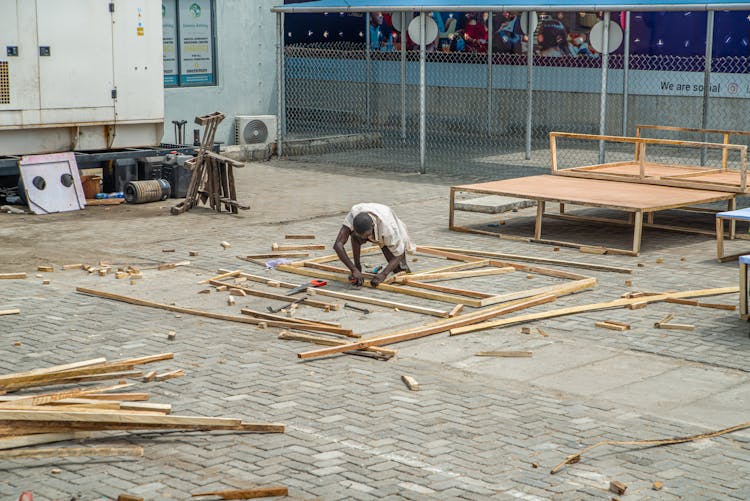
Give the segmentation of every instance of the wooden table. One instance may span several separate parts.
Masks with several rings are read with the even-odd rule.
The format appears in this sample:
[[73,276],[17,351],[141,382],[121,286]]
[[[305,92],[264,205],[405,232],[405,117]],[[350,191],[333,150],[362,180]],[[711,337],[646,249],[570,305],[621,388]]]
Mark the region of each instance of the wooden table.
[[750,207],[745,209],[731,210],[724,212],[720,212],[716,214],[716,232],[717,254],[717,258],[719,262],[724,262],[735,259],[747,253],[742,253],[730,255],[724,255],[724,220],[730,221],[729,239],[734,239],[736,235],[735,226],[736,221],[745,221],[750,222]]
[[[648,222],[644,224],[643,215],[669,209],[682,208],[717,201],[727,201],[729,210],[734,209],[735,197],[734,193],[662,186],[551,175],[542,175],[451,187],[449,215],[449,229],[474,233],[502,235],[455,225],[455,193],[466,192],[508,196],[538,201],[534,237],[527,240],[563,246],[587,247],[583,244],[541,239],[542,222],[547,202],[560,203],[560,214],[555,217],[629,225],[633,228],[633,250],[604,248],[607,252],[636,256],[640,253],[643,226],[672,230],[695,232],[713,235],[712,231],[655,224]],[[590,218],[564,214],[564,204],[570,204],[624,211],[629,214],[629,221],[625,221],[603,218]]]

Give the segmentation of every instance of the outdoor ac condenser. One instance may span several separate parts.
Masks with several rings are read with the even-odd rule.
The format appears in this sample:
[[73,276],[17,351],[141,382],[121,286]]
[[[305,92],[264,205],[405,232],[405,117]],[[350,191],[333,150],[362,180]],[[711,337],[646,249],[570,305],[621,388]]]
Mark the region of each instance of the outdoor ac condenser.
[[276,142],[277,138],[277,119],[275,115],[257,115],[253,116],[236,116],[235,121],[236,128],[235,131],[235,144],[240,145],[266,145]]

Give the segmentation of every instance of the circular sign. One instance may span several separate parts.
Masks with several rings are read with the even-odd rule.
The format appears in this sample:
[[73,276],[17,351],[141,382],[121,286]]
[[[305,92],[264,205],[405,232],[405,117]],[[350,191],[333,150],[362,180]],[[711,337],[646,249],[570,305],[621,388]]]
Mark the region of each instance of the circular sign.
[[531,15],[531,31],[533,34],[536,30],[538,23],[538,17],[536,12],[531,12],[525,11],[521,14],[520,21],[521,25],[521,29],[524,34],[527,34],[527,30],[529,19],[529,15]]
[[[429,45],[430,43],[434,42],[438,35],[438,28],[436,22],[430,17],[426,17],[425,22],[426,29],[425,38],[425,45]],[[408,35],[414,42],[420,43],[421,38],[420,37],[421,32],[420,23],[420,15],[412,19],[408,26]]]
[[[589,35],[589,43],[598,53],[603,53],[604,41],[604,21],[598,21],[592,28]],[[609,27],[608,46],[608,53],[611,53],[619,48],[623,41],[623,32],[621,28],[617,23],[610,21]]]

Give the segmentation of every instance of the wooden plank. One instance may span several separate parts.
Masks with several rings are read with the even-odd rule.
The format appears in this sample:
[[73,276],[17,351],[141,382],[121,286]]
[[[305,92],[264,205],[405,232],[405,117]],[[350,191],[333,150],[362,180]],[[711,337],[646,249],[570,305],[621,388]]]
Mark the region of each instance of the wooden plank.
[[[289,302],[295,298],[281,294],[258,290],[237,285],[230,285],[231,288],[240,290],[244,292],[248,295],[281,301],[284,302]],[[310,299],[304,299],[299,303],[326,310],[339,310],[341,306],[339,304],[319,301]],[[227,285],[219,281],[210,280],[209,283],[216,286]]]
[[532,357],[532,352],[528,351],[489,351],[485,352],[479,352],[474,355],[476,356],[502,357]]
[[0,459],[44,458],[57,457],[77,457],[84,456],[91,457],[114,456],[126,456],[143,457],[143,447],[137,446],[130,446],[128,447],[75,447],[10,450],[0,451]]
[[696,326],[688,324],[660,323],[658,328],[663,329],[676,330],[680,330],[693,331]]
[[[339,260],[338,254],[329,254],[331,255],[322,256],[303,261],[292,263],[293,266],[303,266],[305,262],[309,263],[311,262],[318,263],[326,263]],[[360,249],[360,255],[362,256],[371,254],[380,251],[380,247],[376,246],[369,246]],[[346,252],[349,257],[353,257],[352,251],[350,250]]]
[[385,345],[418,338],[433,334],[450,330],[461,326],[468,325],[487,319],[546,303],[555,300],[554,296],[543,296],[533,298],[507,306],[498,307],[466,315],[461,315],[447,320],[443,320],[427,326],[422,326],[399,333],[383,335],[358,342],[340,346],[312,351],[298,354],[298,357],[303,359],[329,355],[372,346]]
[[217,496],[224,500],[235,499],[246,499],[267,497],[284,496],[288,496],[288,489],[285,487],[261,487],[263,488],[246,489],[234,490],[214,491],[192,494],[192,497],[209,496]]
[[340,328],[341,324],[339,323],[329,322],[307,319],[300,317],[289,317],[248,309],[241,309],[241,313],[258,318],[303,324],[335,327]]
[[23,279],[27,278],[27,274],[25,273],[20,272],[18,273],[0,273],[0,279]]
[[208,283],[212,281],[217,281],[222,280],[226,278],[232,278],[236,277],[240,275],[241,271],[237,270],[225,272],[213,277],[202,280],[197,283],[200,284],[204,284]]
[[[400,293],[417,297],[456,304],[464,304],[468,306],[476,307],[480,307],[480,302],[472,299],[433,292],[427,292],[420,290],[409,289],[408,287],[389,284],[380,284],[377,289],[386,291]],[[313,270],[302,267],[296,267],[288,265],[278,265],[275,270],[323,279],[345,283],[349,283],[348,276],[339,274]],[[364,285],[369,286],[369,280],[366,280]]]
[[408,375],[403,375],[402,374],[401,379],[410,391],[418,391],[420,388],[420,384],[412,377]]
[[[271,327],[278,327],[318,332],[322,332],[341,335],[353,338],[359,338],[361,335],[354,333],[349,329],[316,323],[309,322],[289,321],[294,319],[280,320],[267,319],[269,321],[262,321]],[[242,309],[241,313],[254,317],[259,313],[265,315],[259,312],[254,312],[251,310]],[[285,318],[283,317],[275,317],[278,318]]]
[[88,423],[93,425],[102,424],[122,425],[130,429],[153,426],[177,429],[210,429],[245,430],[249,431],[254,427],[266,427],[277,432],[283,432],[283,425],[273,424],[265,424],[243,423],[240,419],[180,416],[145,415],[141,413],[85,413],[45,410],[26,411],[8,410],[0,410],[0,423],[12,423],[17,422],[32,423],[55,423],[63,425],[70,424],[74,425]]
[[435,291],[481,299],[495,297],[491,294],[471,290],[445,286],[437,284],[414,281],[409,281],[403,284],[404,285],[410,287],[422,288]]
[[472,325],[451,329],[450,335],[459,335],[486,329],[500,327],[540,319],[549,318],[585,312],[624,307],[634,303],[644,301],[649,303],[663,301],[670,298],[699,297],[736,293],[740,287],[727,287],[723,288],[703,289],[661,294],[630,299],[621,299],[604,302],[581,305],[543,312],[529,314],[493,321],[479,323]]
[[108,400],[127,401],[144,401],[149,400],[151,394],[142,392],[140,393],[97,393],[87,394],[85,398],[92,399]]
[[488,259],[481,260],[461,263],[457,264],[434,269],[428,271],[417,273],[418,274],[423,274],[442,273],[449,272],[462,271],[485,267],[490,266],[490,260]]
[[432,273],[424,273],[404,275],[394,280],[398,283],[413,281],[446,280],[450,280],[466,278],[507,274],[517,270],[513,267],[496,267],[496,268],[450,272]]
[[316,236],[313,234],[288,234],[283,238],[288,239],[316,239]]
[[280,245],[277,243],[272,243],[272,251],[291,251],[314,250],[323,250],[327,247],[323,244],[313,244],[291,245]]
[[570,294],[593,288],[598,284],[596,278],[586,278],[588,279],[579,280],[558,285],[554,285],[531,289],[526,290],[513,293],[499,295],[481,300],[481,306],[487,306],[513,300],[544,294],[550,294],[559,297]]
[[460,304],[458,304],[449,312],[448,317],[450,318],[454,317],[460,313],[463,309],[464,305]]
[[606,321],[599,321],[595,322],[595,326],[611,330],[620,331],[624,331],[629,329],[629,326],[621,325],[613,323]]
[[32,435],[13,437],[0,437],[0,450],[6,450],[31,446],[65,441],[85,439],[94,437],[97,433],[89,432],[66,432],[64,433],[43,433]]
[[20,314],[20,309],[14,308],[15,309],[10,309],[0,310],[0,316],[16,314]]
[[306,257],[310,254],[306,252],[272,252],[270,253],[252,254],[244,256],[237,256],[237,258],[248,261],[249,260],[257,259],[276,258]]
[[[293,340],[310,342],[316,344],[330,346],[334,346],[346,344],[349,342],[344,340],[325,337],[286,331],[282,331],[277,338],[287,340]],[[396,354],[396,351],[388,348],[374,346],[363,349],[366,351],[370,351],[390,358]]]

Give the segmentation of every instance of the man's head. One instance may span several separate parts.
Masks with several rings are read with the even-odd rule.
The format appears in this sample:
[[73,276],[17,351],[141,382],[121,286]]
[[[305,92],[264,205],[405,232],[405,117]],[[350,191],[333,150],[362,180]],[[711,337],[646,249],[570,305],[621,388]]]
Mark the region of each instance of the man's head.
[[362,240],[366,240],[373,234],[374,224],[372,219],[370,215],[366,212],[361,212],[355,216],[353,220],[353,231],[356,237]]

